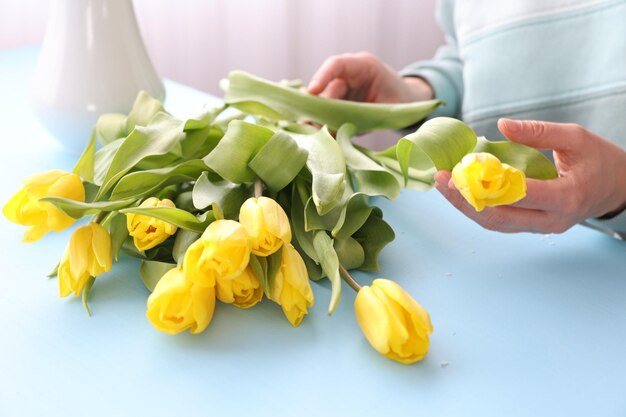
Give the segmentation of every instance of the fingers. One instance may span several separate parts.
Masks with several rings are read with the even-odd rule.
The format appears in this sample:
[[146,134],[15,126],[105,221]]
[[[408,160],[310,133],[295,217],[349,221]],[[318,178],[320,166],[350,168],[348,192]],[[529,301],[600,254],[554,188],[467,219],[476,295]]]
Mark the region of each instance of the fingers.
[[562,204],[561,202],[564,198],[563,194],[564,184],[567,180],[563,178],[559,178],[552,180],[539,180],[528,178],[526,180],[527,190],[526,197],[510,206],[529,209],[537,209],[551,211],[555,211],[560,209]]
[[324,90],[319,93],[319,96],[327,98],[336,99],[344,99],[348,94],[349,88],[346,82],[342,79],[333,79],[326,87]]
[[498,120],[498,128],[509,140],[539,149],[546,150],[552,149],[558,151],[570,152],[575,151],[580,147],[580,143],[586,132],[582,127],[574,124],[568,124],[547,122],[532,120],[515,120],[502,118]]
[[349,81],[350,85],[362,83],[363,79],[367,78],[371,72],[370,67],[376,62],[376,58],[370,54],[366,53],[358,53],[356,54],[346,54],[334,56],[327,59],[316,72],[313,76],[307,88],[308,91],[313,94],[319,94],[327,89],[330,83],[336,79],[342,79],[347,86]]

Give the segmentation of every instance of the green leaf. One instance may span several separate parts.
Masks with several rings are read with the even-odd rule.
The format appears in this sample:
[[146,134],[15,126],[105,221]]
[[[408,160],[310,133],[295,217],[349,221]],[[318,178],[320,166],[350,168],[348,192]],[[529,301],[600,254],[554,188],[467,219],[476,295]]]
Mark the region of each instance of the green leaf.
[[244,184],[238,185],[226,180],[222,180],[212,181],[206,172],[199,177],[194,186],[192,194],[193,202],[194,207],[199,210],[205,209],[215,203],[220,206],[224,214],[225,218],[232,219],[238,218],[239,210],[244,201],[252,196],[252,191],[251,186]]
[[107,201],[87,203],[81,202],[59,197],[46,197],[39,200],[50,203],[69,216],[73,218],[78,219],[86,215],[95,214],[105,211],[114,211],[131,206],[136,203],[136,199],[131,199],[115,201]]
[[183,229],[202,234],[208,225],[215,220],[211,212],[205,213],[205,219],[203,220],[184,210],[178,208],[160,207],[135,207],[121,210],[119,211],[126,214],[131,213],[144,215],[156,218],[167,222]]
[[347,270],[360,268],[365,260],[365,253],[363,248],[354,238],[349,237],[344,239],[335,239],[334,243],[334,247],[338,257],[340,264],[344,266]]
[[373,208],[368,205],[368,199],[367,195],[360,193],[355,193],[350,196],[347,202],[343,207],[341,211],[340,216],[336,224],[332,230],[332,236],[337,239],[346,239],[363,226],[369,217]]
[[225,97],[226,103],[243,111],[272,119],[293,121],[298,120],[313,121],[326,126],[335,131],[343,124],[349,122],[353,123],[359,132],[382,129],[400,129],[416,123],[443,103],[437,100],[399,104],[377,104],[329,99],[309,94],[304,91],[262,79],[241,71],[233,71],[229,74],[228,87]]
[[145,260],[141,262],[140,270],[140,274],[142,281],[146,287],[150,292],[153,292],[159,280],[170,270],[177,266],[174,264],[154,261]]
[[304,166],[307,160],[308,152],[304,149],[300,148],[295,140],[288,133],[277,131],[269,140],[258,152],[254,158],[250,161],[249,166],[255,173],[267,186],[273,192],[277,192],[287,186],[296,176]]
[[364,251],[364,261],[360,268],[362,270],[379,270],[378,255],[383,248],[395,238],[395,234],[393,230],[382,218],[382,212],[379,208],[374,207],[367,221],[352,237],[360,244]]
[[399,196],[401,185],[393,174],[388,171],[384,166],[369,157],[353,145],[351,139],[356,133],[356,127],[352,124],[348,123],[341,126],[337,133],[337,141],[344,155],[348,167],[355,184],[357,190],[365,194],[372,196],[381,195],[393,200]]
[[501,162],[506,163],[524,172],[527,177],[536,179],[545,180],[553,179],[558,177],[558,173],[552,162],[542,153],[533,148],[516,143],[505,141],[489,141],[483,137],[478,137],[478,144],[473,152],[487,152],[492,154],[498,158]]
[[299,135],[293,135],[299,146],[308,152],[308,156],[306,165],[312,176],[312,195],[318,214],[323,215],[327,213],[335,207],[341,200],[346,184],[345,180],[346,164],[343,154],[337,143],[325,127],[312,135],[305,136]]
[[468,125],[456,119],[445,117],[439,117],[427,121],[415,132],[400,139],[396,146],[397,157],[404,177],[408,178],[408,171],[411,159],[416,158],[423,160],[423,153],[427,156],[437,170],[451,170],[464,156],[475,148],[477,141],[476,134]]
[[126,125],[126,132],[130,132],[137,126],[147,126],[153,118],[153,117],[159,113],[165,113],[162,103],[158,100],[150,96],[147,92],[142,90],[138,94],[131,110],[127,118]]
[[183,122],[163,113],[158,113],[146,127],[137,126],[119,146],[111,162],[98,195],[96,199],[101,199],[125,174],[141,161],[146,158],[158,155],[164,155],[172,151],[180,154],[180,140],[183,135]]
[[267,277],[268,265],[266,258],[251,254],[250,257],[249,265],[252,269],[255,275],[259,280],[260,284],[264,291],[265,295],[269,298],[271,294],[269,284]]
[[341,295],[341,279],[339,271],[339,262],[337,254],[333,246],[333,241],[324,230],[314,232],[313,244],[319,260],[320,258],[320,264],[324,273],[329,279],[331,283],[331,297],[327,314],[332,315],[339,302]]
[[85,181],[93,183],[94,179],[95,146],[96,144],[95,136],[93,133],[88,144],[74,167],[73,172],[81,177]]
[[172,166],[130,173],[121,178],[111,193],[111,199],[117,200],[131,198],[137,199],[153,195],[166,186],[195,180],[199,176],[208,169],[205,163],[199,159],[194,159]]
[[109,231],[111,237],[112,249],[112,255],[116,262],[118,260],[119,252],[123,244],[129,235],[127,226],[127,222],[126,217],[124,214],[117,212],[110,214],[106,221],[106,225]]
[[187,250],[194,242],[200,238],[201,234],[187,230],[180,230],[177,231],[172,252],[172,256],[175,261],[181,264],[185,254]]
[[95,127],[95,135],[97,142],[103,145],[106,145],[118,139],[126,137],[129,131],[128,131],[126,126],[127,122],[127,116],[123,114],[113,113],[108,113],[100,116],[97,121]]
[[88,305],[88,299],[92,288],[95,281],[95,277],[91,276],[86,280],[85,286],[81,295],[82,300],[82,304],[88,316],[91,317],[91,313],[90,309]]
[[109,143],[101,148],[95,153],[94,170],[94,176],[93,181],[96,185],[101,186],[105,179],[106,175],[109,170],[112,161],[119,148],[126,138],[121,138]]
[[249,164],[256,154],[270,139],[274,134],[273,130],[258,125],[238,120],[234,120],[229,123],[227,131],[216,147],[204,159],[206,164],[223,178],[237,184],[254,182],[255,177],[255,173],[249,166]]
[[[308,188],[300,180],[296,179],[294,182],[292,194],[292,201],[290,215],[291,227],[296,241],[303,252],[317,264],[319,264],[319,260],[313,244],[313,233],[308,231],[305,226],[305,207],[302,198],[311,198],[308,194]],[[300,189],[303,194],[302,196],[297,190]]]
[[275,285],[275,279],[278,272],[282,264],[282,254],[283,248],[281,247],[280,249],[267,257],[266,256],[267,264],[267,269],[265,282],[267,286],[263,288],[266,294],[271,294]]

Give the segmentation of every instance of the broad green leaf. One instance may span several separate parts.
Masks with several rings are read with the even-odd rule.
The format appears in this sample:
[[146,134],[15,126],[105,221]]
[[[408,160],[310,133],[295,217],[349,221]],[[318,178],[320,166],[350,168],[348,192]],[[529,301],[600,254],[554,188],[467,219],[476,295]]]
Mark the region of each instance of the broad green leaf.
[[478,137],[478,144],[473,152],[487,152],[492,154],[498,158],[501,162],[506,163],[524,172],[527,177],[536,179],[545,180],[553,179],[558,177],[558,173],[552,162],[542,153],[533,148],[519,144],[507,141],[489,141],[483,137]]
[[280,249],[267,257],[266,258],[267,262],[266,281],[266,287],[263,287],[266,294],[272,294],[275,284],[275,279],[278,272],[282,264],[282,254],[283,248],[281,247]]
[[127,118],[126,125],[126,132],[130,132],[137,126],[147,126],[153,118],[153,117],[159,113],[165,113],[162,103],[158,100],[152,97],[146,92],[142,90],[139,93]]
[[321,266],[308,256],[302,249],[298,244],[298,241],[294,239],[292,243],[296,249],[300,254],[306,266],[308,275],[310,280],[317,281],[321,280],[324,276]]
[[95,151],[96,141],[93,133],[87,146],[74,167],[73,172],[81,177],[85,181],[92,183],[94,182],[94,173]]
[[102,145],[106,145],[118,139],[126,137],[129,132],[126,127],[127,121],[127,116],[123,114],[113,113],[108,113],[100,116],[97,121],[95,127],[95,135],[97,142]]
[[347,202],[343,207],[341,211],[340,216],[336,224],[332,230],[332,236],[337,239],[347,239],[364,225],[371,213],[373,208],[368,205],[368,199],[367,195],[360,193],[355,193],[350,196]]
[[221,207],[225,218],[232,219],[238,218],[239,210],[244,201],[252,196],[253,192],[251,186],[244,184],[238,185],[226,180],[222,180],[212,181],[205,171],[197,180],[192,191],[193,204],[196,209],[202,210],[210,206],[215,203]]
[[432,161],[432,165],[438,170],[451,170],[464,156],[475,148],[477,141],[476,135],[472,129],[464,123],[456,119],[444,117],[439,117],[427,121],[415,132],[400,139],[396,146],[397,158],[405,179],[409,176],[408,172],[412,158],[422,161],[424,153]]
[[319,259],[313,244],[313,233],[306,230],[305,223],[305,206],[303,202],[303,198],[309,198],[307,186],[297,179],[293,184],[291,211],[290,214],[291,228],[298,245],[308,258],[312,259],[314,263],[319,264]]
[[106,175],[109,170],[112,161],[119,148],[126,138],[122,138],[109,143],[101,148],[95,153],[94,170],[94,176],[93,181],[96,185],[101,186],[105,179]]
[[299,135],[293,135],[299,146],[308,152],[308,156],[306,165],[312,176],[312,195],[318,214],[323,215],[327,213],[335,207],[339,203],[344,192],[345,186],[346,163],[340,148],[337,143],[325,127],[312,135],[305,136]]
[[375,206],[373,210],[365,224],[352,236],[362,247],[364,251],[364,261],[359,269],[364,270],[379,270],[378,256],[383,247],[395,239],[395,234],[393,230],[382,218],[382,211]]
[[150,292],[153,292],[159,280],[170,270],[176,267],[176,265],[171,263],[167,263],[156,261],[145,260],[141,262],[140,273],[142,281],[146,287]]
[[443,103],[437,100],[399,104],[377,104],[329,99],[309,94],[303,91],[256,77],[242,71],[233,71],[229,74],[228,85],[225,97],[226,103],[243,111],[272,119],[293,121],[300,120],[313,121],[326,126],[335,131],[343,124],[349,122],[354,124],[359,132],[383,129],[400,129],[416,123]]
[[173,151],[180,154],[180,140],[183,134],[183,122],[163,113],[158,113],[146,127],[137,126],[119,146],[111,162],[98,195],[96,199],[101,199],[124,175],[145,158],[166,154]]
[[91,313],[90,309],[88,305],[88,301],[91,290],[95,281],[95,277],[91,276],[89,277],[88,277],[85,285],[81,295],[82,300],[82,304],[88,316],[91,317]]
[[249,166],[255,173],[267,186],[273,192],[277,192],[287,186],[296,176],[304,166],[307,160],[308,152],[304,149],[300,148],[295,140],[288,134],[278,130],[258,152],[254,158],[250,161]]
[[344,155],[348,167],[355,184],[357,190],[365,194],[372,196],[381,195],[393,200],[399,196],[401,185],[393,174],[388,171],[385,167],[371,159],[352,144],[351,139],[356,133],[356,127],[352,124],[348,123],[341,126],[337,133],[337,141]]
[[261,287],[268,298],[271,296],[269,283],[267,277],[268,264],[266,258],[252,254],[251,253],[250,258],[249,265],[252,270],[254,274],[259,280]]
[[333,241],[325,230],[321,230],[314,233],[313,244],[324,273],[329,279],[331,283],[331,297],[327,314],[332,315],[339,302],[341,295],[341,279],[339,271],[339,261],[333,245]]
[[108,216],[105,222],[111,238],[112,256],[117,261],[119,256],[119,252],[123,244],[129,235],[127,225],[127,220],[125,215],[115,211]]
[[211,222],[215,220],[211,212],[206,212],[206,219],[203,220],[184,210],[178,208],[160,207],[135,207],[121,210],[122,213],[132,213],[144,215],[156,218],[165,221],[183,229],[198,233],[203,233],[206,228]]
[[134,172],[132,172],[122,177],[114,188],[111,194],[111,199],[117,200],[130,198],[134,198],[138,199],[156,194],[159,190],[169,185],[181,183],[194,180],[208,169],[205,163],[201,159],[196,159],[183,162],[173,166],[156,169]]
[[363,248],[354,238],[349,237],[345,239],[336,239],[334,242],[334,247],[341,265],[348,270],[361,268],[365,259],[365,253]]
[[205,163],[214,171],[218,173],[222,178],[238,184],[249,182],[253,182],[255,178],[255,173],[249,166],[249,164],[256,154],[269,140],[275,134],[272,130],[258,125],[238,120],[234,120],[229,123],[227,131],[215,148],[204,159]]
[[200,238],[201,234],[187,230],[180,230],[177,231],[172,252],[172,256],[175,261],[181,264],[185,254],[187,250],[196,240]]
[[46,197],[39,200],[50,203],[69,216],[73,218],[78,219],[86,215],[95,214],[102,212],[114,211],[131,206],[136,203],[136,199],[131,199],[115,201],[107,201],[87,203],[81,202],[59,197]]

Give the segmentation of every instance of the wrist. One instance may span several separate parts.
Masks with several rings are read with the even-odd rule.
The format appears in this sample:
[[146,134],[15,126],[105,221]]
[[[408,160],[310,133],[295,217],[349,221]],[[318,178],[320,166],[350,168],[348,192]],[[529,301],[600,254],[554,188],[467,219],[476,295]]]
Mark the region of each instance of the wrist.
[[401,79],[407,87],[407,90],[409,95],[410,101],[418,101],[429,100],[434,98],[434,94],[433,89],[429,83],[423,78],[418,76],[405,76]]

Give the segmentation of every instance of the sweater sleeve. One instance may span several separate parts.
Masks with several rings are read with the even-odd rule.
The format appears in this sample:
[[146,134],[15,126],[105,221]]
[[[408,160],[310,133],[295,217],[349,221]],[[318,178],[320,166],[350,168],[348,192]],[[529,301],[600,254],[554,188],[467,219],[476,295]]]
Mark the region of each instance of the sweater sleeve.
[[608,219],[587,219],[584,224],[590,225],[593,227],[599,228],[604,231],[612,235],[617,238],[622,240],[626,240],[626,210],[625,210],[613,217]]
[[445,35],[446,43],[438,49],[434,58],[430,60],[414,62],[400,71],[400,76],[417,76],[426,80],[433,89],[435,98],[442,100],[447,104],[434,112],[430,117],[445,116],[460,118],[463,93],[462,63],[459,57],[453,19],[454,13],[454,0],[439,0],[437,4],[436,17]]

